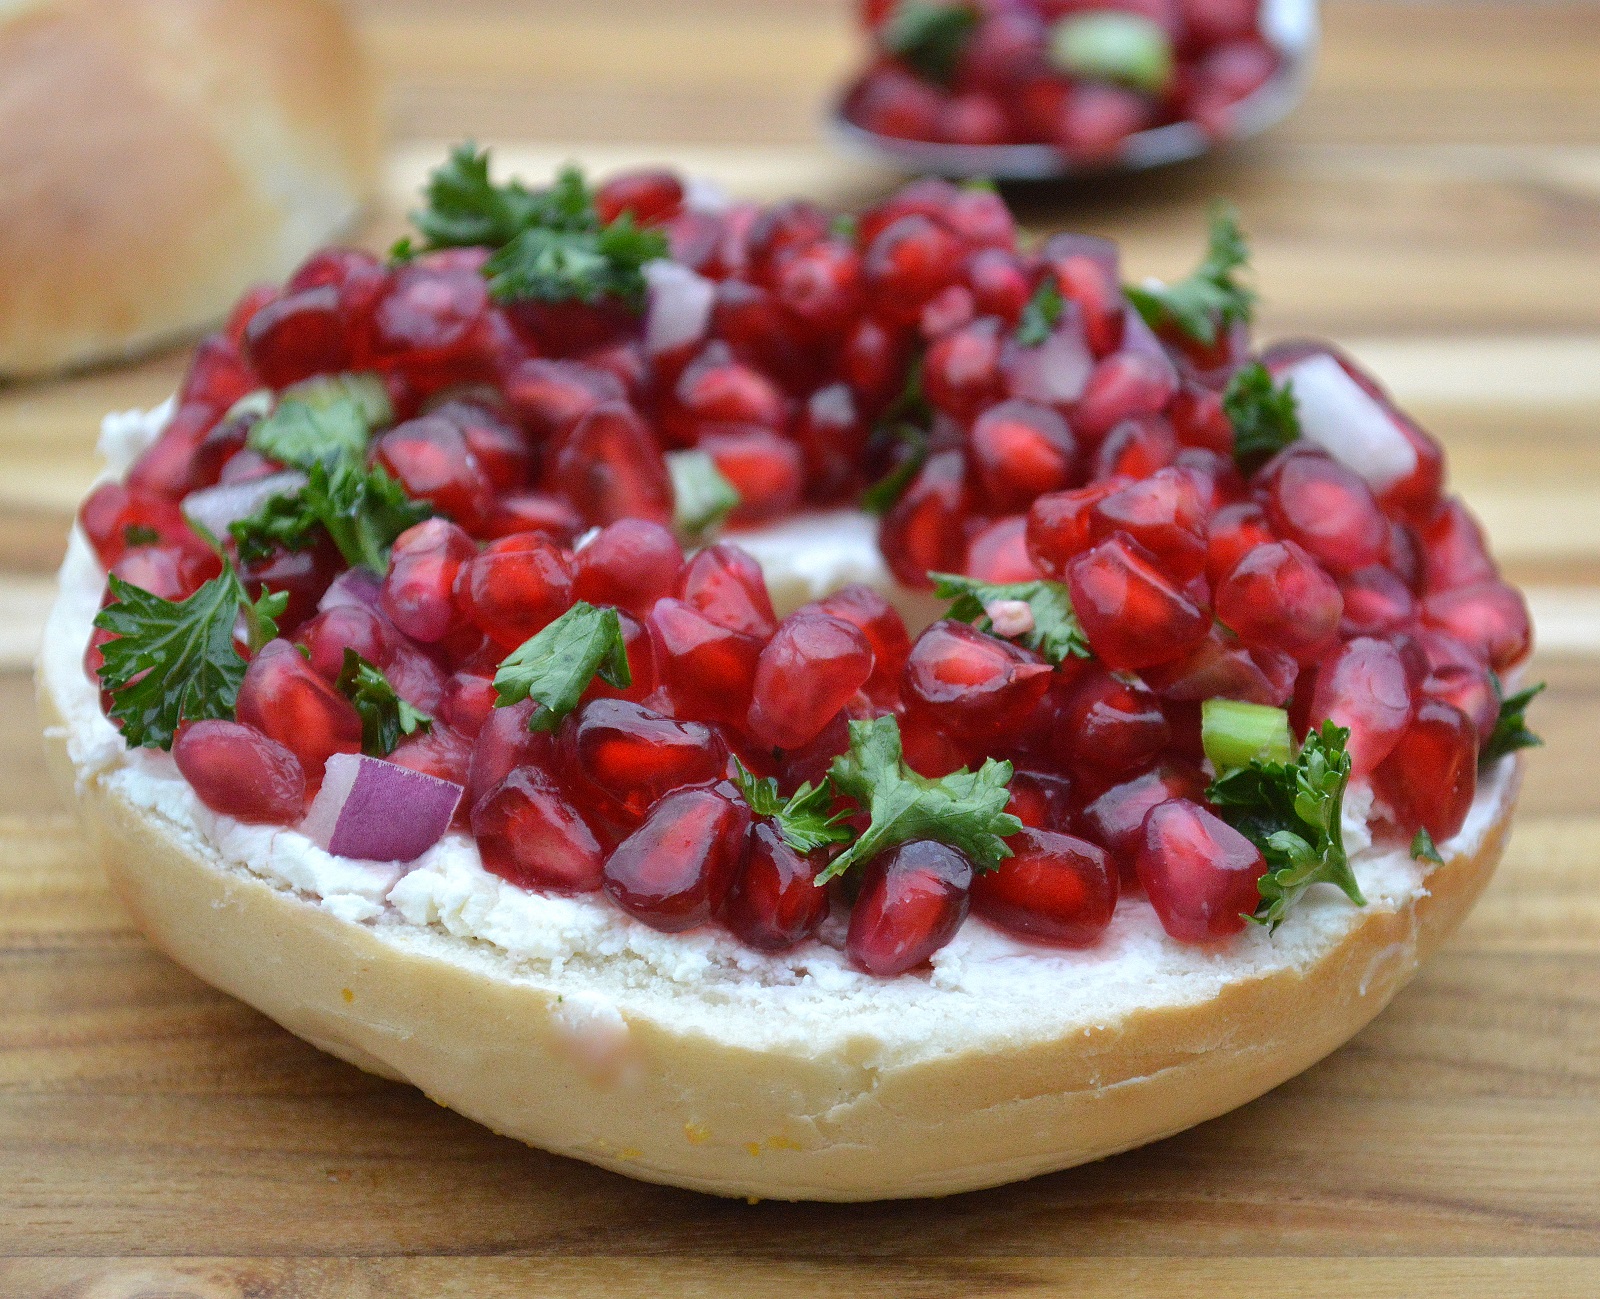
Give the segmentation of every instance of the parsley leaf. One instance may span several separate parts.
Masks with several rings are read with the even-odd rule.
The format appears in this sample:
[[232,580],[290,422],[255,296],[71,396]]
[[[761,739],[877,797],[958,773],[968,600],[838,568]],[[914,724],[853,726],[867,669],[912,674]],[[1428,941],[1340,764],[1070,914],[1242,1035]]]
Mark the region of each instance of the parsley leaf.
[[825,779],[816,787],[805,781],[786,801],[781,794],[775,777],[756,778],[735,758],[735,781],[754,815],[772,818],[786,843],[798,853],[806,854],[832,843],[848,841],[854,832],[842,823],[849,813],[832,810],[834,798],[829,782]]
[[592,304],[608,296],[620,300],[637,313],[644,309],[647,287],[641,269],[647,262],[668,256],[667,238],[660,232],[636,227],[630,213],[625,212],[609,225],[585,230],[531,226],[494,254],[485,268],[493,295],[500,301],[530,299],[547,302],[579,301]]
[[889,512],[925,464],[929,453],[929,432],[934,412],[924,392],[922,381],[923,358],[919,356],[910,365],[902,390],[875,424],[872,435],[875,440],[891,440],[899,444],[899,456],[892,468],[863,492],[861,507],[868,512],[880,516]]
[[953,600],[947,616],[973,625],[996,636],[987,608],[998,601],[1022,601],[1030,607],[1033,621],[1032,628],[1013,638],[1026,647],[1037,651],[1055,665],[1069,657],[1088,658],[1091,652],[1072,606],[1069,593],[1064,584],[1044,579],[1010,584],[989,584],[964,575],[930,572],[929,576],[935,583],[934,595],[938,598]]
[[403,240],[407,257],[417,252],[449,247],[504,246],[533,220],[541,208],[540,199],[517,180],[498,186],[490,181],[488,150],[481,151],[469,140],[453,148],[446,162],[432,172],[424,191],[427,206],[409,217],[425,241],[419,250]]
[[1142,286],[1125,286],[1126,296],[1148,325],[1156,329],[1169,324],[1200,343],[1214,344],[1221,326],[1251,320],[1255,299],[1254,292],[1237,281],[1234,274],[1248,264],[1248,246],[1237,224],[1237,213],[1229,205],[1219,204],[1212,208],[1207,256],[1191,276],[1170,286],[1153,280]]
[[1296,401],[1290,381],[1276,387],[1268,370],[1254,361],[1240,369],[1231,377],[1223,398],[1223,409],[1234,431],[1234,458],[1240,469],[1248,474],[1272,456],[1301,437]]
[[1003,839],[1020,831],[1023,823],[1006,811],[1013,764],[988,758],[977,773],[963,769],[933,781],[921,776],[904,764],[898,724],[891,715],[864,721],[850,721],[850,749],[834,760],[829,775],[835,789],[869,811],[871,820],[866,830],[817,877],[819,885],[893,846],[913,840],[932,840],[946,843],[965,853],[979,871],[997,868],[1001,860],[1012,854]]
[[1547,687],[1543,681],[1509,696],[1504,696],[1498,674],[1493,674],[1492,679],[1501,704],[1495,726],[1480,756],[1480,766],[1523,748],[1541,746],[1544,742],[1527,727],[1525,712],[1532,700]]
[[1054,279],[1046,278],[1035,291],[1023,309],[1014,337],[1019,344],[1030,347],[1039,346],[1047,340],[1058,323],[1064,310],[1064,300]]
[[550,731],[577,706],[582,694],[597,674],[606,684],[623,689],[633,683],[618,613],[614,607],[598,607],[579,601],[503,660],[494,678],[500,707],[532,697],[540,705],[529,718],[529,730]]
[[400,533],[434,514],[430,505],[408,498],[402,486],[380,466],[366,467],[360,460],[342,459],[331,466],[315,460],[307,471],[307,484],[295,495],[271,497],[255,514],[229,525],[242,559],[249,563],[266,555],[276,544],[290,550],[304,550],[314,543],[318,528],[325,530],[348,563],[381,575],[386,571],[388,550]]
[[341,670],[335,682],[336,688],[350,699],[362,721],[363,752],[375,757],[386,757],[393,752],[403,737],[431,729],[432,718],[414,707],[398,694],[381,670],[347,646]]
[[286,393],[274,412],[252,428],[247,439],[248,445],[267,458],[304,471],[316,463],[326,463],[348,457],[364,457],[374,421],[369,416],[368,402],[350,392],[337,392],[331,385],[297,396]]
[[1412,842],[1410,849],[1410,856],[1415,860],[1426,860],[1438,864],[1443,864],[1443,860],[1430,834],[1426,828],[1419,828]]
[[667,452],[665,458],[674,494],[674,527],[680,537],[692,544],[719,528],[741,501],[741,494],[720,471],[709,453],[698,449]]
[[935,3],[928,0],[902,0],[880,32],[882,47],[923,77],[947,85],[953,75],[962,50],[979,21],[976,6],[964,3]]
[[1328,722],[1308,735],[1297,759],[1287,764],[1253,759],[1248,766],[1227,772],[1212,783],[1205,794],[1223,819],[1250,839],[1262,852],[1269,868],[1258,883],[1262,901],[1251,918],[1273,930],[1312,883],[1335,883],[1356,905],[1365,905],[1342,842],[1341,809],[1350,771],[1347,730]]
[[247,663],[235,647],[235,627],[243,614],[253,649],[276,636],[276,622],[289,601],[287,593],[266,593],[252,602],[234,567],[226,564],[223,571],[181,602],[169,601],[112,575],[108,579],[113,602],[98,612],[93,625],[116,635],[102,646],[103,661],[97,675],[112,697],[111,718],[121,724],[124,739],[130,746],[169,749],[182,720],[232,719]]

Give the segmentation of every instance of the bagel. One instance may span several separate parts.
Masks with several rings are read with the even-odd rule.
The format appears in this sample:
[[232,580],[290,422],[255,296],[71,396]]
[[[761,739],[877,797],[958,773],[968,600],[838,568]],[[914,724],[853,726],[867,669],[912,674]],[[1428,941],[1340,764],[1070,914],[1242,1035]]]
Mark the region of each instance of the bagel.
[[[657,933],[596,899],[531,894],[484,872],[470,839],[451,833],[407,872],[331,857],[294,829],[242,825],[205,809],[165,753],[124,748],[80,663],[105,578],[83,536],[73,535],[39,661],[38,691],[51,765],[135,922],[171,958],[322,1049],[373,1073],[414,1084],[435,1100],[505,1135],[642,1179],[725,1195],[842,1201],[953,1194],[1069,1167],[1170,1135],[1249,1101],[1333,1051],[1373,1018],[1465,915],[1501,857],[1521,776],[1515,755],[1485,770],[1467,822],[1432,864],[1370,847],[1360,820],[1347,817],[1347,840],[1367,907],[1354,908],[1331,889],[1312,890],[1273,934],[1255,926],[1223,947],[1189,947],[1166,938],[1148,906],[1124,899],[1099,946],[1080,952],[1029,946],[971,918],[925,971],[882,981],[857,972],[826,942],[765,957],[716,932]],[[109,422],[105,444],[125,455],[161,427],[161,414]]]

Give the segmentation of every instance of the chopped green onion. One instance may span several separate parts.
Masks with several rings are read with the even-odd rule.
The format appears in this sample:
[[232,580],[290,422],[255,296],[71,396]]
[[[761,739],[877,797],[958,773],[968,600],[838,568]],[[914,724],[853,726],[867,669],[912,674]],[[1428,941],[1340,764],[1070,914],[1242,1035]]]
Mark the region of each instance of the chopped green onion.
[[1075,15],[1058,21],[1050,32],[1050,58],[1060,71],[1080,78],[1117,83],[1154,96],[1163,93],[1173,76],[1173,53],[1170,39],[1162,27],[1150,19],[1131,12],[1104,10]]
[[1288,713],[1280,708],[1227,699],[1215,698],[1202,703],[1201,732],[1203,748],[1219,775],[1231,770],[1246,767],[1253,760],[1286,763],[1292,759],[1293,749]]

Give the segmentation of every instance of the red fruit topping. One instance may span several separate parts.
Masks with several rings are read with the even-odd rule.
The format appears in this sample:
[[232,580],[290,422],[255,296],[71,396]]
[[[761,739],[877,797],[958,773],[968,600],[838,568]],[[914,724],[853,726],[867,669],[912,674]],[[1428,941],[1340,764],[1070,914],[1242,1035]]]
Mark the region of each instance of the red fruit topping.
[[446,416],[429,415],[401,424],[377,440],[374,459],[400,481],[409,496],[427,501],[443,514],[474,530],[490,510],[494,484],[469,448],[460,427]]
[[729,517],[729,522],[736,525],[750,525],[791,512],[800,500],[804,489],[805,469],[804,452],[794,441],[757,426],[747,430],[702,436],[698,447],[709,454],[717,469],[739,493],[740,501]]
[[395,633],[391,625],[375,611],[354,603],[336,605],[312,617],[297,630],[297,641],[308,650],[310,666],[327,681],[335,680],[342,669],[346,650],[351,649],[372,664],[387,663],[395,645]]
[[643,169],[618,174],[609,179],[596,190],[594,202],[597,216],[602,223],[609,224],[625,213],[630,213],[636,224],[648,226],[664,223],[677,216],[682,207],[684,196],[683,184],[673,172],[662,169]]
[[1006,810],[1034,829],[1065,832],[1070,830],[1075,811],[1072,783],[1065,776],[1051,772],[1024,769],[1015,769],[1009,788],[1011,797]]
[[1496,671],[1505,671],[1523,660],[1532,648],[1532,628],[1525,600],[1517,589],[1502,581],[1493,580],[1430,595],[1423,601],[1423,620],[1427,625],[1450,634],[1469,646]]
[[922,710],[943,729],[960,737],[1000,735],[1010,731],[1039,704],[1050,684],[1052,668],[1033,653],[956,621],[944,620],[931,625],[915,642],[903,673],[903,690],[908,707]]
[[1295,541],[1334,574],[1346,574],[1385,561],[1390,528],[1365,481],[1349,469],[1322,454],[1293,450],[1264,471],[1267,489],[1267,515],[1275,531]]
[[1143,352],[1122,351],[1109,356],[1094,368],[1074,412],[1074,428],[1092,441],[1097,441],[1124,420],[1160,413],[1177,391],[1177,377],[1171,363]]
[[1201,944],[1240,933],[1259,901],[1258,881],[1267,869],[1260,851],[1243,835],[1194,802],[1179,797],[1157,805],[1147,815],[1137,861],[1137,873],[1166,932],[1181,941]]
[[118,483],[106,482],[95,488],[79,508],[78,521],[104,568],[110,569],[130,547],[160,543],[182,543],[193,536],[181,511],[174,503],[151,492],[132,489]]
[[277,620],[281,631],[288,635],[314,613],[322,596],[345,562],[330,541],[324,539],[308,550],[290,551],[277,546],[262,559],[239,563],[239,574],[252,598],[259,598],[265,590],[287,594],[289,598],[284,612]]
[[873,859],[863,871],[861,888],[851,915],[845,948],[856,967],[879,977],[890,977],[924,964],[953,937],[968,913],[973,873],[969,860],[956,849],[936,841],[914,840],[895,847]]
[[625,912],[663,932],[679,932],[708,922],[722,905],[743,863],[750,826],[750,813],[743,801],[722,788],[681,790],[660,800],[640,827],[614,850],[604,867],[604,890]]
[[717,625],[765,640],[776,630],[777,621],[760,567],[748,553],[730,543],[717,543],[695,555],[683,571],[679,594],[684,601]]
[[[474,343],[474,333],[489,306],[488,283],[476,265],[455,267],[420,261],[394,271],[390,285],[375,307],[372,325],[372,348],[378,359],[401,365],[415,380],[420,369],[453,359],[460,363]],[[441,384],[430,375],[427,386],[431,388]]]
[[923,305],[956,277],[964,250],[954,236],[926,216],[913,214],[901,217],[870,240],[863,261],[864,283],[873,312],[886,320],[908,323],[915,320]]
[[1005,584],[1038,580],[1042,576],[1029,555],[1026,542],[1027,516],[1012,515],[995,521],[975,534],[969,544],[963,570],[968,575],[988,583]]
[[1316,662],[1330,647],[1339,629],[1345,602],[1333,580],[1301,547],[1291,542],[1267,542],[1250,551],[1215,590],[1216,617],[1250,646],[1283,651],[1302,663]]
[[1294,658],[1282,652],[1265,647],[1249,650],[1220,624],[1215,626],[1193,651],[1177,660],[1144,669],[1141,676],[1163,701],[1197,703],[1210,698],[1227,698],[1281,707],[1292,694],[1299,670]]
[[596,891],[602,884],[603,852],[598,839],[548,774],[536,767],[519,766],[474,805],[470,823],[486,870],[522,887],[576,893]]
[[255,312],[244,332],[244,351],[252,369],[267,386],[280,389],[314,375],[349,370],[354,362],[338,289],[329,284],[281,296]]
[[1072,479],[1076,461],[1076,442],[1065,420],[1051,407],[1013,400],[990,406],[976,419],[969,436],[973,467],[979,478],[986,506],[1000,513],[1027,509],[1039,495],[1065,488]]
[[461,566],[478,554],[475,544],[462,529],[445,520],[436,518],[421,522],[400,535],[392,547],[390,567],[383,580],[382,597],[383,610],[402,631],[418,640],[429,643],[442,640],[455,623],[453,592]]
[[1471,718],[1450,703],[1427,696],[1418,703],[1415,714],[1386,759],[1373,771],[1372,782],[1376,798],[1388,808],[1403,836],[1409,839],[1419,829],[1425,829],[1437,844],[1455,835],[1464,823],[1476,793],[1478,730]]
[[660,683],[668,693],[675,713],[741,724],[749,708],[762,646],[761,639],[721,626],[680,599],[668,598],[658,601],[644,622],[649,634]]
[[592,410],[604,403],[622,401],[625,396],[624,386],[612,373],[574,361],[536,358],[520,362],[502,381],[504,395],[515,414],[535,437],[561,440]]
[[898,696],[900,676],[911,650],[911,641],[901,615],[881,594],[866,586],[854,583],[816,602],[815,608],[854,625],[864,633],[873,655],[873,670],[864,688],[875,701],[890,702]]
[[603,528],[573,557],[573,597],[595,604],[616,606],[643,620],[657,600],[676,593],[684,566],[683,551],[673,534],[659,523],[625,518]]
[[478,526],[479,535],[489,539],[525,532],[541,532],[555,543],[565,546],[570,545],[585,528],[585,520],[562,498],[537,492],[511,492],[496,497],[488,516]]
[[547,772],[555,770],[555,741],[549,733],[529,731],[528,722],[537,707],[533,700],[525,700],[516,704],[493,709],[478,733],[470,757],[464,802],[469,812],[517,768],[535,767]]
[[794,749],[812,740],[867,682],[873,671],[874,656],[866,635],[852,623],[808,605],[784,621],[759,656],[747,726],[756,739],[775,748]]
[[1351,730],[1347,746],[1351,758],[1353,779],[1364,779],[1392,750],[1412,716],[1413,701],[1406,668],[1396,647],[1390,641],[1364,637],[1351,640],[1334,651],[1318,666],[1309,709],[1309,725],[1318,726],[1326,719]]
[[1085,807],[1079,819],[1080,833],[1109,851],[1119,866],[1124,887],[1136,886],[1135,861],[1141,845],[1145,817],[1153,807],[1172,799],[1200,800],[1207,782],[1197,768],[1181,764],[1164,764],[1152,771],[1106,790]]
[[1034,564],[1047,576],[1058,578],[1063,575],[1070,560],[1090,547],[1093,541],[1091,512],[1094,506],[1119,487],[1120,483],[1108,482],[1042,496],[1030,506],[1027,527],[1027,547]]
[[1119,873],[1104,850],[1074,836],[1027,827],[1006,841],[1014,853],[995,870],[976,874],[971,886],[973,911],[995,925],[1033,941],[1080,948],[1095,943],[1112,920],[1119,889]]
[[1278,540],[1268,524],[1262,507],[1252,502],[1238,502],[1221,507],[1211,518],[1208,529],[1206,572],[1209,583],[1215,588],[1223,582],[1247,555],[1259,547]]
[[[1373,566],[1350,574],[1341,585],[1343,604],[1340,632],[1344,636],[1373,635],[1397,631],[1415,624],[1419,606],[1410,588],[1387,567]],[[1219,591],[1218,604],[1220,618],[1221,596]]]
[[675,720],[631,701],[602,699],[585,704],[565,722],[560,740],[564,767],[572,781],[572,795],[582,810],[623,826],[636,825],[657,800],[675,788],[719,780],[725,772],[728,757],[725,743],[714,728],[701,723]]
[[726,347],[715,343],[683,371],[674,390],[674,422],[681,427],[684,441],[694,441],[700,431],[723,425],[752,425],[768,428],[782,427],[787,409],[782,391],[758,369],[730,359]]
[[1014,324],[1019,318],[1033,291],[1028,270],[1015,252],[1003,248],[982,248],[970,255],[962,267],[962,281],[971,292],[976,313],[998,317],[1009,324]]
[[971,507],[963,454],[958,451],[946,451],[932,454],[883,521],[879,544],[891,570],[900,582],[913,588],[930,588],[929,571],[950,571],[959,567],[965,554],[964,527]]
[[1119,678],[1095,669],[1085,674],[1065,699],[1054,738],[1065,761],[1074,774],[1091,781],[1115,779],[1148,767],[1168,744],[1172,734],[1155,694],[1139,680]]
[[1149,103],[1137,93],[1104,83],[1086,82],[1072,86],[1063,102],[1055,127],[1053,142],[1073,162],[1090,166],[1107,164],[1116,157],[1127,137],[1147,125],[1150,117]]
[[[469,772],[472,744],[468,738],[437,720],[432,727],[403,740],[388,759],[399,766],[464,787]],[[463,829],[468,825],[468,810],[457,804],[454,822]]]
[[526,533],[495,540],[461,566],[454,587],[458,605],[473,624],[506,650],[513,649],[548,625],[572,605],[574,581],[571,564],[565,552],[550,543],[541,533]]
[[794,436],[802,450],[805,463],[805,489],[812,499],[823,501],[837,498],[835,494],[844,490],[856,474],[856,459],[860,453],[865,436],[852,391],[847,384],[837,383],[816,390],[804,403]]
[[1001,322],[993,317],[984,317],[940,337],[926,353],[923,371],[923,386],[928,399],[938,408],[963,423],[970,421],[982,410],[1004,394],[1000,367],[1001,345]]
[[860,309],[861,291],[861,260],[853,248],[836,239],[826,239],[797,250],[779,263],[772,276],[772,286],[778,301],[807,337],[820,340],[836,337],[854,320]]
[[579,420],[557,456],[554,474],[558,486],[591,523],[607,524],[625,518],[639,518],[670,526],[673,508],[673,494],[670,479],[655,436],[630,406],[616,401],[597,405]]
[[1163,572],[1182,583],[1204,570],[1206,553],[1206,504],[1191,474],[1179,468],[1163,468],[1102,498],[1090,508],[1089,528],[1096,541],[1121,531],[1154,555]]
[[815,886],[815,878],[825,863],[821,853],[802,855],[789,846],[772,822],[758,818],[750,829],[748,856],[726,899],[724,918],[730,929],[750,946],[765,952],[780,952],[791,948],[815,932],[830,911],[828,890]]
[[1453,498],[1443,502],[1432,519],[1420,529],[1426,589],[1430,591],[1447,590],[1497,579],[1499,571],[1490,555],[1480,525],[1459,501]]
[[249,823],[294,824],[304,813],[306,778],[296,753],[249,725],[222,720],[203,720],[180,727],[171,752],[178,768],[202,803],[213,811]]
[[1112,669],[1135,670],[1178,658],[1197,645],[1209,631],[1210,617],[1158,570],[1153,555],[1125,536],[1111,536],[1067,565],[1066,580],[1076,612],[1092,651]]
[[445,682],[437,704],[437,717],[444,723],[469,740],[475,740],[495,710],[498,694],[490,678],[470,672],[455,672]]
[[463,400],[449,400],[432,407],[431,416],[449,421],[460,430],[468,451],[496,492],[507,492],[526,487],[533,458],[527,440],[521,430],[481,404]]
[[238,693],[237,719],[288,748],[295,755],[309,782],[319,784],[327,759],[334,753],[357,753],[361,751],[362,721],[350,702],[317,674],[291,642],[279,638],[266,644],[249,664]]

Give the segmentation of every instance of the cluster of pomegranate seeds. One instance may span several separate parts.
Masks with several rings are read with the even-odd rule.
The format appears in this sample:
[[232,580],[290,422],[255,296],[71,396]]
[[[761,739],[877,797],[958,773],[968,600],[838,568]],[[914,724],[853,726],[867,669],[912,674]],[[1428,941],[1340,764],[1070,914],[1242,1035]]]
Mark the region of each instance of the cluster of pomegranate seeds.
[[1073,165],[1102,165],[1115,158],[1129,134],[1177,121],[1190,121],[1215,138],[1231,132],[1237,105],[1277,74],[1281,59],[1262,33],[1258,0],[861,0],[861,21],[872,44],[872,61],[848,92],[844,110],[854,123],[886,137],[967,146],[1039,143],[1052,146]]
[[[1352,361],[1320,343],[1282,344],[1251,358],[1239,233],[1219,217],[1204,264],[1188,281],[1124,291],[1112,245],[1067,235],[1027,251],[995,193],[922,180],[846,222],[803,202],[694,208],[670,173],[629,173],[589,192],[569,174],[551,192],[490,185],[485,157],[453,156],[453,184],[485,199],[470,238],[389,263],[350,249],[319,252],[280,290],[256,289],[197,354],[171,423],[123,482],[99,486],[79,512],[84,533],[112,577],[84,663],[130,743],[167,746],[206,806],[248,822],[297,823],[335,755],[363,753],[463,787],[455,820],[492,872],[526,889],[595,894],[662,931],[718,924],[761,952],[791,950],[849,911],[845,950],[861,969],[886,976],[924,964],[970,914],[1036,944],[1094,945],[1124,898],[1146,897],[1168,932],[1185,943],[1224,940],[1256,913],[1274,923],[1312,879],[1357,892],[1337,830],[1346,779],[1372,787],[1379,837],[1425,847],[1461,829],[1482,762],[1531,741],[1500,682],[1529,652],[1528,615],[1462,504],[1442,492],[1442,452]],[[902,583],[949,598],[950,615],[913,635],[882,593],[852,585],[779,617],[758,564],[736,544],[739,524],[858,498],[881,508],[884,558]],[[547,284],[518,250],[528,229],[583,241],[599,284]],[[684,550],[686,504],[709,485],[734,538]],[[975,39],[994,68],[994,24],[1034,21],[1023,6],[985,6]],[[631,267],[641,238],[672,255]],[[217,552],[188,524],[192,515],[224,536]],[[1218,7],[1182,5],[1190,25]],[[1318,790],[1314,816],[1292,791]]]

